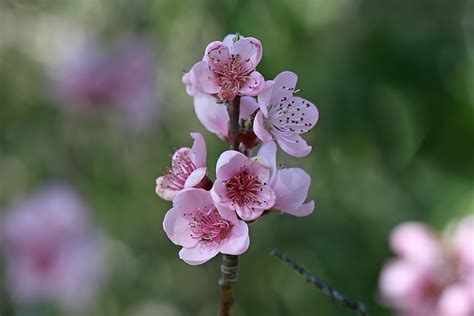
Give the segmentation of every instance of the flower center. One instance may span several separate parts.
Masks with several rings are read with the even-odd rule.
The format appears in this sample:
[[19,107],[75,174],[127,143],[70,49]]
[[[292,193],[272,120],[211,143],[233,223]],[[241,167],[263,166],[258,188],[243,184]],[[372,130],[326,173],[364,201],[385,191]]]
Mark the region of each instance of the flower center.
[[57,255],[57,251],[55,249],[51,248],[42,248],[40,249],[34,249],[32,255],[32,260],[33,268],[39,273],[48,273],[52,268],[56,260]]
[[223,64],[219,65],[216,62],[214,71],[217,75],[219,80],[218,85],[225,91],[230,95],[236,95],[242,85],[243,86],[249,78],[248,74],[250,73],[252,69],[247,69],[247,67],[242,63],[240,55],[232,55],[228,63]]
[[168,188],[175,190],[180,190],[184,188],[185,182],[193,171],[196,170],[196,166],[193,161],[189,156],[182,152],[178,152],[176,157],[173,158],[172,165],[172,169],[168,169],[165,173],[165,176],[168,181]]
[[191,237],[207,243],[215,242],[219,243],[227,237],[231,230],[233,226],[231,222],[223,218],[219,213],[215,206],[210,206],[201,210],[199,209],[193,213],[185,214],[191,217],[189,224],[191,228],[192,232]]
[[262,190],[262,184],[259,180],[257,176],[249,172],[249,170],[245,167],[243,167],[238,174],[224,182],[227,189],[227,193],[228,197],[232,202],[241,206],[248,204],[254,204],[261,205],[263,202],[259,200],[259,194]]

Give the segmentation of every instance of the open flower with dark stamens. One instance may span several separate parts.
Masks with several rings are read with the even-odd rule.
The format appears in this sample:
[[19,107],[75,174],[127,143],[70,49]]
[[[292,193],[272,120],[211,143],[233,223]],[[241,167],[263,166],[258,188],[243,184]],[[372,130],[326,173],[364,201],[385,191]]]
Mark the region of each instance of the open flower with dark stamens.
[[237,151],[230,150],[221,154],[217,162],[216,171],[216,181],[211,191],[212,196],[216,204],[235,210],[242,220],[250,221],[256,219],[266,210],[272,208],[275,202],[275,191],[269,186],[269,182],[271,175],[271,170],[266,166],[261,164],[255,160],[249,158]]
[[305,202],[307,197],[311,181],[311,177],[301,168],[289,168],[277,169],[276,160],[276,154],[277,148],[275,142],[267,142],[262,145],[257,155],[258,158],[264,163],[269,165],[271,169],[271,177],[269,183],[270,187],[274,190],[276,198],[275,204],[273,208],[282,212],[295,216],[301,217],[309,215],[314,211],[314,201]]
[[158,196],[166,200],[173,200],[173,199],[177,193],[186,188],[198,187],[203,188],[209,188],[212,184],[207,176],[206,159],[206,145],[203,136],[199,133],[190,133],[194,140],[192,148],[183,147],[177,150],[172,157],[172,167],[164,172],[164,175],[160,177],[156,180],[156,192]]
[[243,95],[256,96],[261,92],[264,86],[264,79],[262,75],[255,70],[262,57],[262,46],[259,40],[250,37],[246,38],[241,36],[231,35],[227,35],[223,42],[217,41],[210,43],[207,47],[202,61],[195,64],[188,73],[183,76],[183,83],[185,83],[188,94],[194,96],[200,92],[210,94],[216,94],[221,100],[232,100],[238,95]]
[[281,73],[272,81],[267,81],[266,86],[262,93],[258,97],[258,101],[260,109],[255,118],[254,123],[254,132],[264,143],[275,139],[284,152],[296,157],[302,157],[310,154],[311,148],[300,135],[307,132],[314,127],[318,119],[318,110],[314,104],[302,98],[294,96],[297,77],[294,73],[286,71]]
[[217,207],[211,197],[210,192],[202,189],[195,189],[191,188],[183,191],[178,194],[173,201],[173,208],[168,211],[165,217],[163,224],[164,229],[169,239],[174,243],[183,247],[179,253],[180,258],[189,264],[194,265],[202,264],[212,258],[220,252],[233,255],[239,255],[245,252],[249,246],[249,236],[247,224],[243,221],[238,219],[234,211],[223,207]]

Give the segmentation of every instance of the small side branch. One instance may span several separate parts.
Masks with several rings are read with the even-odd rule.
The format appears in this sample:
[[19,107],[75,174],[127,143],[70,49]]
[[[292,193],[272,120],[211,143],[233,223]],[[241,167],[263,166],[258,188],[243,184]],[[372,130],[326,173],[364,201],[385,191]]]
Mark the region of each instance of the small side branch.
[[333,301],[338,303],[343,306],[352,310],[363,316],[369,316],[369,314],[366,305],[360,302],[347,297],[341,294],[335,289],[324,282],[318,278],[312,275],[290,258],[280,252],[280,251],[276,249],[271,252],[271,255],[276,257],[287,264],[291,269],[295,271],[303,277],[308,283],[312,284],[318,288],[321,292],[330,297]]
[[233,292],[233,288],[238,279],[239,263],[239,257],[237,256],[224,254],[222,259],[221,272],[221,277],[219,283],[221,290],[221,299],[219,311],[219,316],[229,316],[230,314],[231,307],[235,300]]

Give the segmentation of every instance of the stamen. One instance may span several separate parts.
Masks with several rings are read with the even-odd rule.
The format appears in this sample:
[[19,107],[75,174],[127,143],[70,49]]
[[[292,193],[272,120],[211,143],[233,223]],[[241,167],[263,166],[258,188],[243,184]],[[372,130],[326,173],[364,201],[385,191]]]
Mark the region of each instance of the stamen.
[[215,206],[209,206],[202,209],[198,209],[194,212],[185,214],[185,216],[190,216],[191,218],[189,224],[191,228],[192,232],[191,237],[207,243],[219,243],[227,237],[231,230],[233,226],[231,222],[223,218],[219,213]]
[[175,190],[182,190],[186,181],[192,172],[196,170],[196,166],[191,158],[182,152],[178,152],[176,157],[172,160],[172,169],[165,170],[165,177],[167,181],[168,189]]
[[239,173],[233,177],[229,179],[224,183],[227,189],[227,197],[231,200],[233,204],[239,205],[241,208],[245,205],[261,205],[267,202],[262,199],[259,193],[263,190],[263,186],[258,177],[250,172],[247,167],[242,167]]

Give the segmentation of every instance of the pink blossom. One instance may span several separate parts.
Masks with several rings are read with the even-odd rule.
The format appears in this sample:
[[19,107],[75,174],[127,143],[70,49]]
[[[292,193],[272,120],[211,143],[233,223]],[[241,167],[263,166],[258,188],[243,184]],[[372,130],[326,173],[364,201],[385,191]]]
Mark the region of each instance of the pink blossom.
[[389,262],[384,266],[380,276],[379,285],[380,290],[386,303],[402,312],[402,315],[432,315],[435,308],[436,298],[436,293],[439,292],[441,284],[437,273],[440,271],[432,266],[422,266],[408,260],[401,259],[397,259]]
[[160,177],[156,180],[156,192],[159,197],[169,201],[173,200],[177,193],[186,188],[199,187],[206,187],[212,185],[207,175],[206,158],[206,144],[203,137],[200,133],[190,133],[194,141],[192,148],[183,147],[177,150],[172,157],[172,168],[166,171],[164,175]]
[[183,247],[179,253],[180,258],[189,264],[194,265],[201,264],[211,259],[220,252],[226,254],[239,255],[245,252],[249,246],[249,236],[247,224],[243,221],[238,219],[234,212],[224,207],[216,206],[212,200],[210,192],[202,189],[196,189],[192,188],[183,190],[177,195],[173,201],[173,208],[167,212],[163,223],[163,227],[169,239],[174,243]]
[[472,218],[468,218],[461,221],[455,230],[447,230],[442,239],[423,224],[414,222],[403,223],[395,228],[390,237],[390,245],[399,258],[392,260],[383,267],[380,277],[380,291],[385,302],[399,311],[400,315],[409,316],[425,315],[442,316],[456,315],[461,316],[469,316],[474,314],[474,272],[469,263],[469,259],[474,251],[472,234]]
[[305,133],[314,127],[318,119],[318,110],[314,104],[302,98],[294,96],[297,77],[294,73],[286,71],[281,73],[272,81],[267,81],[265,88],[258,97],[258,102],[260,109],[255,118],[254,123],[254,129],[255,133],[264,143],[275,139],[284,152],[296,157],[302,157],[310,154],[311,148],[299,134]]
[[208,94],[215,94],[222,100],[233,100],[238,94],[243,95],[256,96],[261,92],[264,86],[264,79],[262,75],[255,70],[262,57],[262,46],[259,40],[251,37],[246,38],[241,36],[227,35],[223,42],[217,41],[210,43],[207,47],[202,61],[195,64],[188,73],[183,76],[183,83],[186,84],[186,89],[189,95],[194,96],[200,92]]
[[470,215],[472,216],[467,217],[460,222],[456,228],[454,232],[452,240],[453,254],[454,258],[459,264],[463,274],[466,278],[470,278],[474,287],[474,216]]
[[[197,93],[194,98],[194,105],[196,114],[201,123],[211,132],[215,134],[222,139],[228,139],[229,135],[229,116],[226,104],[224,103],[214,96],[203,93]],[[240,118],[244,120],[250,119],[252,114],[259,108],[254,98],[246,96],[241,98],[240,105]]]
[[230,150],[222,153],[217,162],[216,171],[216,180],[211,190],[212,197],[216,204],[236,211],[239,216],[244,220],[248,221],[256,219],[265,211],[273,207],[275,203],[275,193],[269,184],[271,177],[271,171],[269,167],[249,158],[237,151]]
[[407,222],[397,226],[392,232],[390,236],[390,245],[394,252],[403,258],[409,259],[411,261],[415,261],[420,264],[425,264],[430,265],[434,263],[440,264],[442,257],[442,250],[437,236],[426,226],[420,223],[414,222]]
[[300,217],[310,215],[314,210],[314,201],[312,201],[305,203],[310,185],[311,181],[311,177],[303,170],[299,168],[289,168],[277,169],[276,162],[276,154],[277,148],[275,142],[267,142],[262,145],[257,155],[258,158],[264,158],[264,163],[270,166],[272,173],[269,184],[275,192],[276,199],[273,208],[288,214]]
[[65,62],[57,65],[57,70],[54,74],[55,91],[63,108],[70,112],[92,113],[96,110],[107,110],[109,114],[118,114],[117,116],[132,128],[144,128],[148,126],[156,115],[155,106],[157,101],[155,67],[150,45],[142,39],[129,37],[114,42],[111,49],[106,50],[96,43],[89,43],[66,58]]
[[8,209],[0,227],[0,239],[5,247],[6,268],[8,288],[13,300],[21,304],[35,303],[42,300],[50,300],[69,310],[77,310],[89,304],[97,293],[104,273],[104,264],[99,244],[87,218],[87,208],[81,198],[71,189],[65,186],[55,185],[42,190],[33,195],[14,204]]

